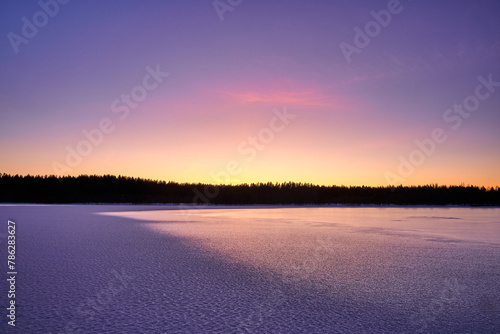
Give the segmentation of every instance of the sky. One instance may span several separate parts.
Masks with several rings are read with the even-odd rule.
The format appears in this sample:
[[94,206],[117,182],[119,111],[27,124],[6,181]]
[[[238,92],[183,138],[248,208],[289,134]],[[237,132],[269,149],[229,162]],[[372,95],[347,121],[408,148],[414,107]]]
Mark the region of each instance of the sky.
[[328,185],[457,185],[500,186],[500,1],[391,0],[377,1],[276,0],[110,1],[43,0],[39,1],[3,1],[0,5],[0,156],[0,173],[42,175],[111,174],[179,182],[227,183],[278,182],[303,182]]

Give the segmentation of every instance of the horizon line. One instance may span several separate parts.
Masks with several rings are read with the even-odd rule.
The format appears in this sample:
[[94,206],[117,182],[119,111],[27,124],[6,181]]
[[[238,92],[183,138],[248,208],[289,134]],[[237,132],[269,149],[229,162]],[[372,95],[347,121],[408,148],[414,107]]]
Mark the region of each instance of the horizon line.
[[80,174],[76,176],[71,175],[39,174],[12,174],[0,172],[0,177],[8,176],[13,177],[30,177],[49,178],[53,177],[58,179],[65,178],[70,178],[87,177],[91,176],[96,177],[104,177],[109,176],[117,178],[121,177],[125,178],[142,180],[146,181],[172,183],[190,185],[208,185],[217,187],[218,186],[232,186],[253,185],[270,184],[274,185],[289,184],[287,183],[322,187],[358,187],[381,188],[393,188],[432,187],[436,188],[443,187],[463,187],[484,188],[487,190],[498,190],[500,187],[499,185],[478,185],[462,182],[459,184],[445,184],[433,183],[404,185],[400,184],[394,185],[372,185],[362,184],[356,185],[352,184],[348,185],[344,184],[322,184],[299,181],[285,181],[281,182],[277,181],[264,181],[235,183],[218,183],[193,182],[195,181],[185,182],[162,179],[156,179],[141,177],[123,175],[105,174]]

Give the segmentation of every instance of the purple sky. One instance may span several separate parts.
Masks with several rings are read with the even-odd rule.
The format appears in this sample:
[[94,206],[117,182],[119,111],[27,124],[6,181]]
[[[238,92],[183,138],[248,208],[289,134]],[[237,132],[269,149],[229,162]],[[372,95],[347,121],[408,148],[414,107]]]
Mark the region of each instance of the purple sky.
[[[238,0],[216,2],[219,12],[211,1],[71,1],[64,5],[52,0],[42,1],[54,17],[41,13],[43,7],[36,1],[5,1],[0,4],[0,30],[4,35],[0,49],[0,172],[26,174],[116,174],[184,182],[237,183],[246,182],[289,181],[354,185],[421,184],[473,184],[500,187],[500,1],[278,1]],[[389,24],[373,31],[368,44],[346,58],[339,45],[355,45],[355,26],[364,31],[376,12],[393,8]],[[23,37],[24,19],[39,24],[33,36]],[[471,104],[472,112],[446,110],[465,101]],[[169,72],[156,82],[149,71]],[[432,137],[433,130],[441,129],[440,141]],[[493,81],[487,88],[478,77]],[[133,96],[128,106],[121,96]],[[106,132],[99,128],[102,121],[108,125]],[[283,121],[278,115],[294,115]],[[428,143],[422,149],[414,141]],[[85,133],[95,134],[93,143]],[[135,101],[132,92],[142,98]]]

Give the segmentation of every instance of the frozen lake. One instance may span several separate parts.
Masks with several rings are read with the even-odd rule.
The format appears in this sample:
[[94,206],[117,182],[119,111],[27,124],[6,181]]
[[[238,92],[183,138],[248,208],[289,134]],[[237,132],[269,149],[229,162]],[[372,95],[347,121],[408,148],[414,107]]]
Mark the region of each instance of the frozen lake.
[[17,278],[16,299],[16,328],[6,325],[7,283],[0,285],[0,308],[4,310],[0,332],[43,333],[500,333],[500,208],[362,207],[222,207],[206,209],[180,210],[175,206],[78,205],[36,206],[28,205],[0,205],[0,216],[3,223],[0,256],[5,277],[7,270],[7,219],[16,221]]

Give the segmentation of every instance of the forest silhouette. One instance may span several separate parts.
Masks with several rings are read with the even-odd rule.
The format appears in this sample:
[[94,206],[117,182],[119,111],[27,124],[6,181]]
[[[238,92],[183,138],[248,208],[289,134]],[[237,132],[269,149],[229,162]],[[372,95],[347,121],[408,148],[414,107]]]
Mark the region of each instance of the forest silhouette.
[[417,186],[382,186],[378,187],[360,186],[327,186],[293,182],[279,183],[258,183],[234,185],[216,185],[197,183],[180,183],[110,175],[51,176],[11,175],[5,173],[0,175],[0,203],[121,203],[144,204],[162,203],[189,204],[271,204],[321,205],[330,204],[363,205],[369,204],[378,205],[459,205],[482,206],[500,206],[500,187],[490,188],[471,186],[440,186],[436,184]]

